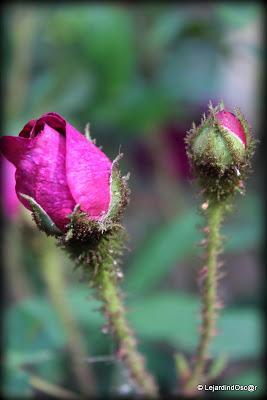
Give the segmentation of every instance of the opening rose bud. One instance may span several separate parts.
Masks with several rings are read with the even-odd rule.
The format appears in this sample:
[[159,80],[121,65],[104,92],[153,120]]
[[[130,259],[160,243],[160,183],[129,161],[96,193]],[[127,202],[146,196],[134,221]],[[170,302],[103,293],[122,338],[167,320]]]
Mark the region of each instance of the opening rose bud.
[[197,162],[202,164],[206,163],[218,167],[222,172],[231,165],[238,164],[243,161],[246,151],[246,142],[247,142],[245,130],[240,120],[233,113],[223,110],[222,111],[211,113],[207,118],[203,120],[201,125],[196,130],[192,142],[192,150],[193,156]]
[[186,139],[187,147],[187,153],[191,162],[195,176],[200,179],[200,185],[209,196],[221,200],[226,197],[235,192],[239,185],[240,181],[246,177],[250,169],[250,160],[254,150],[255,143],[247,123],[238,109],[235,114],[225,109],[223,103],[219,103],[214,109],[210,103],[207,117],[204,116],[199,126],[193,125],[192,129],[188,132]]
[[18,136],[5,136],[0,139],[0,148],[3,154],[16,168],[16,192],[19,199],[27,208],[32,210],[33,203],[40,206],[60,230],[65,231],[69,220],[68,216],[72,213],[76,205],[80,204],[80,210],[86,213],[89,219],[98,220],[108,213],[111,201],[111,183],[112,163],[108,158],[93,142],[89,140],[57,113],[47,113],[36,120],[32,120],[27,123]]

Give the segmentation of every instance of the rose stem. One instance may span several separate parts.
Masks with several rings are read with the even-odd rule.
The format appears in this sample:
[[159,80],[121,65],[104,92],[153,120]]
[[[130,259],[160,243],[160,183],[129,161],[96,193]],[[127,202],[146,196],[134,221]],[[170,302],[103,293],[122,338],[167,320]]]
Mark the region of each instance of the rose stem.
[[55,248],[48,238],[47,243],[48,246],[43,253],[43,265],[42,272],[52,302],[61,320],[68,337],[69,343],[69,349],[73,364],[73,368],[83,394],[89,396],[93,396],[96,394],[95,381],[92,371],[83,361],[86,355],[86,350],[81,336],[67,302],[66,301],[66,292],[65,288],[64,277],[58,265],[55,265],[55,257],[56,255]]
[[134,384],[135,384],[141,394],[151,397],[156,397],[158,393],[158,389],[154,380],[150,373],[146,370],[144,358],[138,351],[135,336],[126,319],[126,312],[121,297],[121,293],[117,286],[117,278],[114,272],[114,266],[109,263],[100,268],[95,278],[95,285],[99,299],[101,299],[104,305],[104,312],[108,320],[108,323],[114,335],[118,342],[119,350],[117,355],[126,367]]
[[185,384],[185,392],[189,392],[196,390],[197,384],[202,383],[204,378],[203,375],[208,354],[209,347],[212,337],[215,336],[215,325],[217,302],[217,257],[221,246],[220,227],[223,216],[224,204],[214,203],[208,207],[207,214],[208,226],[207,255],[205,267],[206,269],[204,277],[203,288],[201,297],[202,299],[202,312],[201,333],[198,346],[193,370],[190,377]]

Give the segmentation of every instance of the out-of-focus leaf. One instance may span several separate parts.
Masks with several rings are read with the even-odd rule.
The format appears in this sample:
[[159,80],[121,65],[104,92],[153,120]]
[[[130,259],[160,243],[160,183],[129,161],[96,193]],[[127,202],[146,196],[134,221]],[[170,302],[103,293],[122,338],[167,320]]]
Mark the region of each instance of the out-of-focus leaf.
[[263,232],[263,223],[262,219],[263,209],[263,205],[258,196],[250,194],[245,197],[239,198],[235,205],[233,212],[230,216],[230,220],[227,224],[228,219],[226,216],[226,224],[223,230],[223,234],[226,236],[225,251],[238,251],[255,247],[259,248],[262,244]]
[[36,374],[41,378],[44,379],[50,383],[59,384],[61,384],[64,379],[64,374],[65,376],[66,370],[65,363],[66,361],[62,355],[58,353],[54,358],[37,364],[34,369]]
[[196,316],[198,315],[198,303],[196,298],[185,294],[176,295],[171,293],[160,293],[160,294],[139,300],[136,300],[130,304],[130,308],[129,317],[132,321],[134,326],[141,337],[151,340],[166,340],[172,343],[178,344],[182,347],[192,349],[196,342],[197,326]]
[[[197,318],[199,315],[200,306],[196,297],[183,294],[178,295],[167,293],[160,293],[160,294],[131,303],[131,307],[132,311],[129,316],[132,320],[133,324],[140,336],[149,340],[165,340],[187,351],[193,352],[197,344],[198,332],[198,325]],[[211,350],[211,356],[217,356],[223,353],[234,359],[238,359],[250,357],[256,357],[262,352],[262,344],[261,339],[262,335],[261,318],[259,312],[255,309],[230,309],[223,312],[218,321],[220,335],[215,337]]]
[[[33,361],[40,356],[52,349],[62,348],[66,344],[67,338],[66,333],[59,317],[47,298],[37,297],[32,297],[10,308],[5,315],[5,324],[4,339],[7,347],[18,352],[24,349],[28,349],[26,354],[21,353],[20,357],[25,357],[24,361]],[[97,309],[101,305],[93,298],[87,299],[90,291],[82,288],[80,289],[72,288],[68,293],[67,298],[71,309],[78,323],[99,327],[103,321],[101,316]]]
[[[137,253],[132,263],[128,268],[128,274],[126,282],[127,290],[132,294],[144,292],[156,286],[173,268],[177,267],[182,260],[189,256],[196,256],[197,250],[197,242],[202,237],[201,232],[197,229],[197,225],[204,222],[203,218],[194,211],[188,211],[182,215],[180,214],[166,225],[161,227],[151,235],[143,247]],[[254,196],[247,196],[247,198],[242,198],[239,207],[232,213],[230,221],[226,215],[226,226],[222,229],[227,238],[225,245],[225,251],[237,252],[247,250],[259,245],[262,235],[261,208]],[[232,222],[233,218],[239,217],[237,221]]]
[[255,309],[240,309],[236,308],[224,311],[218,321],[218,336],[215,337],[213,344],[211,347],[214,354],[226,353],[229,357],[242,358],[256,357],[260,355],[263,347],[262,333],[263,335],[262,318],[260,312]]
[[71,46],[81,63],[86,63],[92,74],[93,70],[97,81],[97,98],[103,102],[114,96],[124,83],[129,79],[134,67],[133,30],[132,21],[127,11],[115,6],[93,5],[89,7],[81,5],[69,7],[63,10],[61,9],[52,15],[47,26],[47,34],[52,40],[53,44],[67,50],[67,46]]
[[48,350],[42,350],[34,352],[33,352],[28,348],[24,348],[24,350],[21,346],[21,350],[17,351],[18,350],[13,350],[12,348],[6,352],[4,357],[5,363],[11,369],[16,369],[22,367],[23,365],[30,364],[38,364],[44,362],[45,362],[54,358],[54,354],[53,353],[50,349]]
[[[194,296],[183,294],[178,295],[168,292],[164,292],[153,296],[128,302],[130,320],[137,332],[138,337],[144,340],[155,341],[165,341],[189,352],[194,352],[197,343],[198,333],[198,323],[197,319],[200,307],[198,299]],[[261,322],[259,312],[255,309],[237,309],[224,310],[217,323],[221,334],[214,339],[211,353],[213,357],[223,353],[233,358],[238,359],[258,356],[262,350],[261,335]],[[20,327],[21,331],[29,332],[28,340],[20,344],[11,340],[6,345],[10,356],[6,361],[9,366],[15,368],[24,363],[38,364],[37,359],[43,346],[48,353],[40,355],[48,357],[50,349],[59,348],[59,343],[54,343],[50,341],[45,342],[45,338],[51,330],[55,329],[51,320],[43,318],[42,314],[36,312],[34,316],[29,314],[38,326],[42,321],[46,323],[42,328],[44,333],[42,342],[38,343],[38,348],[35,349],[32,343],[28,321],[24,320],[25,326]],[[98,344],[104,339],[100,332],[100,325],[103,321],[98,312],[92,309],[86,299],[86,290],[71,289],[68,293],[68,297],[76,310],[77,322],[82,324],[93,340],[90,344],[94,343],[94,335],[96,335]],[[18,317],[26,318],[23,301],[19,306],[13,307]],[[28,314],[34,309],[25,302]],[[12,326],[8,325],[9,330],[5,333],[12,336]],[[63,328],[56,335],[60,334],[65,337]],[[49,357],[42,362],[50,362]],[[32,302],[39,302],[35,297]],[[66,343],[62,342],[60,347]]]
[[201,219],[199,215],[191,211],[189,211],[183,215],[179,215],[168,224],[162,227],[156,232],[150,236],[149,240],[135,257],[132,263],[128,268],[128,274],[126,282],[127,291],[133,294],[147,290],[154,287],[163,277],[187,255],[191,253],[195,250],[197,240],[200,239],[200,232],[196,229],[196,225],[200,223]]
[[32,390],[29,385],[29,374],[25,371],[18,369],[15,374],[14,371],[7,368],[3,371],[2,394],[5,398],[17,398],[15,397],[23,398],[21,397],[28,398],[32,397]]
[[224,23],[227,27],[240,28],[243,26],[256,20],[258,16],[261,11],[259,4],[251,4],[243,3],[229,4],[223,3],[225,4],[216,4],[216,7],[214,7],[214,11],[220,21]]
[[[40,377],[54,383],[61,383],[64,377],[65,370],[62,356],[59,354],[53,354],[49,351],[32,354],[27,353],[27,347],[21,352],[14,352],[10,351],[5,354],[4,373],[4,391],[5,395],[10,396],[20,395],[27,396],[31,395],[31,389],[29,382],[33,371]],[[23,369],[23,365],[31,365],[31,371],[29,370]]]
[[250,390],[242,391],[244,390],[227,391],[223,392],[224,396],[245,396],[258,396],[265,393],[266,387],[266,381],[264,378],[262,370],[258,368],[254,368],[246,371],[230,379],[226,379],[224,383],[228,385],[235,385],[235,384],[247,386],[248,385],[253,385],[258,387],[254,390],[248,391]]
[[198,38],[184,40],[179,44],[174,52],[170,52],[163,58],[159,68],[157,78],[162,88],[171,98],[182,101],[203,101],[203,99],[213,98],[216,96],[217,74],[218,70],[215,66],[218,61],[219,52],[213,45],[206,40],[202,40]]
[[123,95],[112,101],[99,107],[95,111],[95,117],[99,120],[103,119],[105,121],[116,124],[122,129],[124,129],[124,134],[133,135],[153,132],[153,128],[158,126],[171,115],[173,106],[168,96],[159,88],[152,86],[146,86],[142,81],[134,81],[132,85],[128,89],[124,91]]
[[177,10],[176,6],[172,8],[172,9],[164,12],[163,10],[159,17],[155,19],[150,31],[147,32],[146,42],[148,49],[154,49],[158,50],[163,48],[171,44],[172,42],[178,35],[184,27],[190,16],[183,10]]
[[[34,354],[46,350],[52,346],[54,348],[63,344],[66,337],[56,315],[44,299],[38,298],[32,298],[24,301],[15,306],[11,307],[5,315],[5,323],[4,340],[7,346],[14,350],[20,350],[26,347],[28,352]],[[52,325],[54,329],[49,329]]]
[[77,287],[73,287],[68,290],[68,302],[73,314],[76,318],[81,324],[91,324],[100,327],[103,322],[104,324],[104,319],[99,309],[101,306],[101,302],[96,300],[93,296],[92,291],[87,288]]

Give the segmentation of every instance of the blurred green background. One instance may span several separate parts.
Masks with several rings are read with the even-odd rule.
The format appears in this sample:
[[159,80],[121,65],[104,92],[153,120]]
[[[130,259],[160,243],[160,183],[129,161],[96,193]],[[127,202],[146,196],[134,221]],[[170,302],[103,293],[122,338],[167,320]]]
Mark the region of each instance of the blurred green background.
[[[5,6],[3,16],[4,75],[3,112],[3,134],[17,134],[28,120],[50,111],[58,112],[82,132],[89,121],[92,135],[110,158],[114,159],[120,148],[124,155],[121,166],[124,173],[130,172],[131,202],[123,219],[130,235],[129,249],[124,258],[124,287],[130,320],[137,333],[140,350],[146,355],[149,368],[157,377],[163,394],[180,391],[173,355],[178,350],[190,359],[196,348],[200,318],[196,272],[201,262],[198,242],[202,236],[197,227],[202,221],[197,209],[200,199],[191,183],[183,139],[193,120],[198,124],[209,100],[215,103],[223,99],[227,108],[239,106],[246,116],[256,135],[260,140],[262,47],[262,10],[259,3],[219,3],[153,5],[103,4],[21,5]],[[5,168],[3,206],[5,222],[4,233],[5,299],[3,319],[4,342],[2,390],[6,396],[66,397],[70,392],[80,394],[84,383],[84,373],[93,375],[98,394],[106,397],[109,392],[130,393],[127,376],[113,356],[115,349],[109,336],[101,332],[104,322],[97,310],[99,306],[87,284],[67,259],[34,225],[28,212],[17,205],[12,194],[12,172]],[[226,354],[230,362],[216,384],[254,384],[259,386],[256,395],[264,389],[261,303],[262,181],[259,165],[259,154],[254,159],[254,172],[248,183],[246,196],[237,196],[234,213],[226,220],[224,231],[226,238],[223,270],[227,275],[220,281],[219,296],[225,306],[218,321],[218,333],[211,348],[211,356]],[[219,396],[233,395],[229,392],[219,392]]]

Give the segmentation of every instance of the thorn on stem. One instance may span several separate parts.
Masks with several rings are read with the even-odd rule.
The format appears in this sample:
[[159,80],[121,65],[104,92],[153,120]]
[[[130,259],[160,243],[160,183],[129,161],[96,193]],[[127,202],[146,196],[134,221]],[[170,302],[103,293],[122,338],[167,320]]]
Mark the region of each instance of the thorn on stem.
[[218,276],[216,277],[217,279],[217,281],[223,278],[227,275],[226,272],[222,272],[216,275]]
[[206,210],[209,206],[209,204],[207,200],[206,202],[202,203],[201,208],[202,210]]
[[103,334],[108,334],[109,332],[109,325],[104,325],[101,330]]
[[117,358],[121,360],[127,355],[127,351],[124,347],[120,347],[117,351],[116,354]]
[[207,234],[210,232],[210,227],[208,226],[204,226],[206,227],[202,228],[202,231]]
[[224,305],[222,301],[217,301],[215,304],[215,308],[217,309],[221,309],[225,306]]
[[207,239],[202,239],[202,240],[198,242],[198,246],[205,247],[207,245],[208,241]]
[[199,271],[198,276],[199,274],[199,278],[204,279],[206,276],[208,272],[208,268],[207,266],[203,266]]

